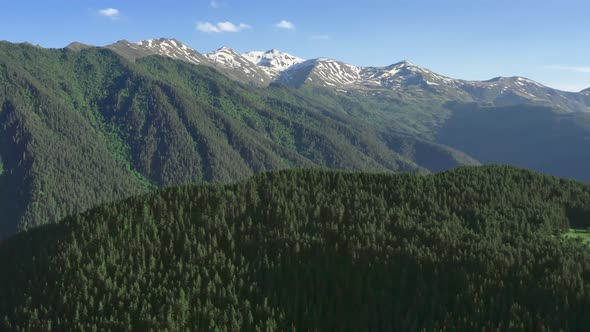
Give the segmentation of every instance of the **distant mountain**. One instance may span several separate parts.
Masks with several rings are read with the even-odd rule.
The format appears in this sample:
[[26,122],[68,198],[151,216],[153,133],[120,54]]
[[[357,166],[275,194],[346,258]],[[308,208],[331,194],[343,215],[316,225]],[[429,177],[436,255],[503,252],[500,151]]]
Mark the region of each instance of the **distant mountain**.
[[371,67],[363,68],[360,72],[360,84],[368,88],[372,88],[379,87],[393,89],[398,89],[411,86],[424,87],[450,87],[458,85],[456,80],[438,75],[429,70],[418,66],[408,61],[403,61],[386,67]]
[[590,95],[590,88],[586,88],[588,89],[583,89],[585,90],[580,91],[581,94]]
[[498,106],[506,106],[522,104],[532,104],[550,106],[563,111],[567,111],[586,112],[590,111],[590,98],[579,93],[567,92],[547,87],[539,83],[523,77],[498,77],[490,80],[481,82],[475,81],[465,81],[462,87],[472,98],[475,102],[491,103]]
[[310,83],[316,85],[320,85],[324,87],[342,88],[351,88],[360,81],[360,77],[359,73],[361,68],[331,59],[325,58],[319,58],[305,61],[301,63],[293,65],[282,73],[278,80],[283,83],[294,86],[300,86],[306,83]]
[[590,100],[588,93],[576,93],[561,91],[544,86],[532,80],[521,77],[499,77],[486,81],[469,81],[450,78],[438,74],[407,61],[403,61],[386,67],[358,67],[333,60],[320,58],[294,65],[282,72],[279,81],[296,87],[305,84],[319,85],[325,87],[332,88],[342,92],[355,92],[364,94],[385,93],[406,93],[415,95],[419,93],[424,99],[441,98],[448,100],[459,100],[470,102],[488,103],[499,106],[514,105],[528,103],[553,106],[564,111],[590,111]]
[[[321,58],[310,60],[302,64],[290,68],[284,73],[283,82],[299,85],[306,83],[310,83],[322,85],[326,87],[335,87],[353,89],[387,89],[396,90],[411,87],[425,88],[429,87],[454,85],[457,81],[449,78],[438,75],[426,69],[415,65],[408,61],[404,61],[385,67],[359,67],[340,62],[332,59]],[[293,80],[292,77],[299,77],[299,80]]]

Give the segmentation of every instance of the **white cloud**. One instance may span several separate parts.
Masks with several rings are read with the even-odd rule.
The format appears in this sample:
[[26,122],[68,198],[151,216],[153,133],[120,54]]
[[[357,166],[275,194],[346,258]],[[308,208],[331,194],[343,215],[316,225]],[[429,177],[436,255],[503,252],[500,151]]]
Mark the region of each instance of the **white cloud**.
[[231,22],[219,22],[215,24],[208,22],[197,22],[196,29],[202,32],[211,33],[235,32],[238,32],[252,27],[247,24],[241,23],[237,25]]
[[316,35],[312,35],[310,38],[313,40],[326,40],[330,39],[329,35],[323,34],[320,34]]
[[568,66],[556,65],[552,65],[554,66],[549,66],[546,68],[552,69],[569,71],[581,73],[590,73],[590,67],[580,66]]
[[100,15],[111,18],[115,18],[119,17],[120,13],[121,12],[117,9],[113,8],[106,8],[104,9],[100,9],[98,12]]
[[251,28],[249,25],[241,23],[238,25],[236,25],[230,22],[220,22],[216,24],[218,25],[217,26],[221,31],[226,32],[238,32],[242,30]]
[[286,20],[282,20],[274,26],[284,29],[293,30],[295,29],[295,25],[291,22]]
[[208,22],[198,22],[196,26],[196,29],[202,32],[211,33],[219,33],[222,31],[219,29],[214,25]]

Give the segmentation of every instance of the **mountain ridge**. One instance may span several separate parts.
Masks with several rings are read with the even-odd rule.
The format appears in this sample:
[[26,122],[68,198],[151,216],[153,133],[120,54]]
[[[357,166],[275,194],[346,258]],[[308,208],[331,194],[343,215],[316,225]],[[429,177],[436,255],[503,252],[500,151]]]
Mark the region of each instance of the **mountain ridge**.
[[203,64],[208,62],[205,56],[187,45],[173,38],[160,38],[145,40],[133,43],[126,40],[121,40],[113,44],[108,45],[104,47],[112,50],[124,57],[134,60],[147,56],[154,55],[164,56],[195,64]]
[[[320,57],[311,59],[304,59],[276,49],[272,49],[267,51],[248,51],[240,54],[228,46],[223,46],[216,50],[206,53],[202,53],[193,48],[190,49],[204,56],[208,54],[213,54],[218,51],[223,50],[228,50],[238,55],[243,56],[252,63],[257,64],[255,58],[261,54],[265,54],[274,52],[298,59],[293,65],[307,61],[336,61],[341,63],[345,63],[334,59],[324,57]],[[86,47],[100,47],[109,48],[118,43],[140,44],[146,42],[161,40],[165,41],[168,40],[174,41],[182,43],[173,38],[159,38],[157,39],[149,39],[140,41],[133,43],[123,40],[116,42],[116,43],[103,46],[95,46],[77,42],[73,42],[64,48],[70,49],[72,45],[83,45]],[[408,60],[400,60],[402,61],[395,62],[390,65],[381,67],[369,66],[362,67],[351,64],[346,65],[367,69],[372,68],[380,69],[400,65],[406,65],[433,72],[423,67],[419,66]],[[506,77],[495,77],[487,80],[468,80],[451,78],[451,79],[467,82],[483,82],[481,83],[490,82],[502,78],[508,78]],[[549,87],[528,78],[520,77],[541,86]],[[590,88],[581,91],[579,92],[590,91]],[[181,44],[189,47],[191,47],[183,43]],[[559,90],[559,91],[570,92],[570,91]],[[444,77],[446,76],[436,74],[439,76]],[[284,71],[289,67],[284,67]],[[521,76],[511,76],[516,78]]]
[[[127,41],[121,41],[104,47],[112,50],[133,61],[146,56],[157,55],[168,57],[195,64],[214,67],[233,79],[250,85],[265,86],[275,83],[298,87],[305,85],[319,86],[331,89],[339,93],[369,94],[406,94],[412,98],[441,98],[447,100],[458,100],[503,106],[531,103],[541,105],[549,105],[566,112],[590,112],[590,91],[571,92],[563,91],[549,87],[528,78],[516,76],[508,77],[496,77],[481,81],[458,79],[444,76],[406,60],[382,67],[362,67],[327,58],[303,59],[275,49],[267,51],[249,51],[241,54],[226,46],[211,52],[203,54],[173,38],[160,38],[131,43]],[[85,47],[69,48],[73,50],[85,49]]]

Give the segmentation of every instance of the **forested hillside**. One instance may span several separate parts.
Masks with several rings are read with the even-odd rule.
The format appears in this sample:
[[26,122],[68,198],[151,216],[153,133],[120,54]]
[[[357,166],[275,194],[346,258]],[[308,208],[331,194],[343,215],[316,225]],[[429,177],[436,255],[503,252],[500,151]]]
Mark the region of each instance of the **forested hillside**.
[[164,331],[190,330],[213,331],[267,330],[329,331],[394,330],[398,331],[553,330],[578,331],[590,329],[590,248],[581,242],[560,236],[568,227],[583,228],[590,226],[590,186],[509,166],[465,167],[434,175],[352,173],[314,170],[286,170],[262,174],[234,184],[180,186],[129,198],[122,202],[103,205],[61,223],[24,232],[0,244],[0,326],[7,330],[121,330]]
[[425,173],[444,171],[458,166],[497,163],[517,165],[550,174],[589,181],[590,156],[586,148],[590,130],[590,114],[534,104],[505,106],[501,103],[478,104],[448,99],[448,95],[415,86],[385,89],[378,92],[336,90],[307,83],[297,88],[275,83],[263,88],[240,83],[209,65],[198,65],[155,55],[136,57],[120,55],[110,49],[75,45],[65,49],[45,49],[31,45],[0,42],[0,233],[1,238],[31,227],[54,222],[96,206],[159,188],[197,182],[225,182],[238,180],[264,171],[291,168],[319,167],[350,170]]
[[478,162],[455,149],[403,134],[375,129],[373,117],[343,108],[335,96],[326,97],[276,86],[264,89],[246,86],[227,78],[212,68],[154,56],[132,62],[107,49],[77,47],[75,51],[67,49],[44,49],[30,45],[0,42],[0,209],[3,217],[0,223],[0,237],[38,225],[54,222],[102,203],[114,201],[155,188],[194,182],[234,180],[267,170],[295,167],[323,167],[356,170],[430,172]]

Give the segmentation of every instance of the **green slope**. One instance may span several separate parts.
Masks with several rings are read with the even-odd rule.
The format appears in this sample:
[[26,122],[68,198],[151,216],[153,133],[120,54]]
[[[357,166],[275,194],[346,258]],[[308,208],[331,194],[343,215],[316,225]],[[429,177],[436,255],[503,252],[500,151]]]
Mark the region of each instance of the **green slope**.
[[302,331],[359,330],[407,331],[428,330],[587,330],[590,326],[590,252],[584,244],[557,235],[570,227],[588,228],[590,218],[590,186],[512,167],[495,167],[463,168],[435,175],[393,175],[294,170],[263,174],[237,184],[182,186],[135,197],[116,204],[107,204],[53,226],[48,226],[22,233],[0,244],[0,320],[6,330],[203,330],[298,330]]
[[[264,89],[245,86],[227,78],[211,68],[154,56],[131,62],[104,48],[77,48],[78,51],[39,48],[28,45],[2,42],[0,46],[0,156],[3,166],[0,191],[0,209],[4,217],[0,224],[0,235],[55,221],[102,203],[116,200],[151,189],[192,182],[233,180],[267,170],[295,167],[324,167],[355,170],[429,172],[465,164],[478,164],[475,160],[453,149],[386,130],[377,130],[370,119],[348,111],[340,103],[308,93],[280,87]],[[443,160],[442,166],[433,161]]]
[[[375,95],[364,95],[360,93],[337,94],[326,89],[304,86],[298,90],[317,102],[332,105],[342,105],[342,109],[348,116],[364,119],[378,132],[410,136],[428,142],[430,147],[435,142],[445,147],[452,147],[455,160],[466,160],[456,153],[458,151],[485,164],[507,164],[530,168],[543,173],[571,178],[586,182],[590,182],[590,152],[587,148],[590,136],[590,112],[565,112],[556,105],[548,106],[528,104],[505,106],[494,106],[490,103],[480,104],[454,100],[450,100],[445,96],[421,90],[384,91]],[[432,165],[445,165],[444,161],[437,157],[434,163],[429,163],[410,154],[411,159],[432,170]],[[423,154],[428,149],[419,149]]]

